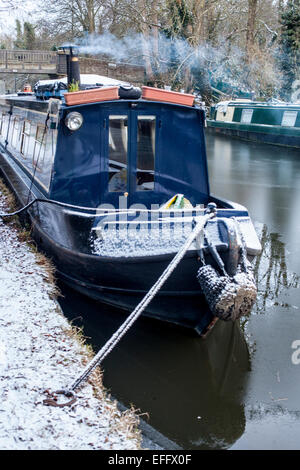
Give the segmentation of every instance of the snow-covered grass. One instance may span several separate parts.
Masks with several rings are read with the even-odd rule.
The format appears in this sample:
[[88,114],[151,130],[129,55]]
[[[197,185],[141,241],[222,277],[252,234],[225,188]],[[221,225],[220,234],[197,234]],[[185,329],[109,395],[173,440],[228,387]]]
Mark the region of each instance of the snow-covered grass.
[[[116,402],[111,400],[103,388],[100,371],[95,371],[88,382],[77,392],[77,401],[71,406],[61,408],[44,405],[44,401],[48,396],[48,392],[67,387],[80,373],[92,354],[81,335],[71,326],[63,315],[56,300],[57,291],[55,286],[52,266],[48,260],[36,250],[34,244],[30,242],[28,235],[15,221],[5,223],[0,217],[0,449],[43,449],[47,450],[62,449],[123,449],[132,450],[141,448],[141,435],[138,429],[138,416],[131,410],[121,413],[118,409]],[[0,181],[0,212],[9,212],[12,208],[12,196]],[[63,401],[69,401],[64,396]]]

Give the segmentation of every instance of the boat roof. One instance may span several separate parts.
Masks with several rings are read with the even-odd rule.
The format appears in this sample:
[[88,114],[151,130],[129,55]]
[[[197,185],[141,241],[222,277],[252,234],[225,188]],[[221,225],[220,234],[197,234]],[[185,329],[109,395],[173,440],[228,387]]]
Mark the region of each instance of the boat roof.
[[34,110],[43,112],[47,112],[48,105],[49,101],[45,101],[37,99],[35,95],[31,93],[19,95],[15,93],[15,94],[0,95],[0,104],[8,106],[8,107],[12,105],[22,108],[26,108]]
[[[15,93],[11,94],[0,95],[0,104],[8,106],[15,106],[45,112],[47,112],[50,100],[58,100],[61,104],[61,108],[66,108],[70,109],[78,106],[78,104],[74,105],[67,105],[64,99],[53,97],[47,98],[43,100],[38,97],[33,93],[21,93],[19,94]],[[154,103],[162,105],[167,105],[171,107],[187,108],[191,109],[204,110],[196,104],[192,106],[171,102],[164,101],[163,98],[161,101],[148,99],[146,100],[141,97],[137,99],[122,99],[118,100],[119,103],[124,102],[132,102],[137,103],[139,102]],[[114,103],[116,100],[104,101],[99,100],[93,102],[80,104],[79,106],[84,106],[82,107],[91,106],[97,104],[102,105],[110,103]]]
[[220,107],[231,106],[241,106],[262,107],[295,107],[300,109],[300,102],[286,102],[278,100],[266,101],[255,101],[247,99],[236,99],[234,100],[230,100],[218,102],[215,106],[216,108]]

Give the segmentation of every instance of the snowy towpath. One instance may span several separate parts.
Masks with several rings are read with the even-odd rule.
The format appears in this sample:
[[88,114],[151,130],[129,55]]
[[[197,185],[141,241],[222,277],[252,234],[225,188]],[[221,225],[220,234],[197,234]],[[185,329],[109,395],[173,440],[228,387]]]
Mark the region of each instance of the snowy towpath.
[[[45,260],[31,248],[25,241],[21,241],[17,229],[4,223],[0,217],[0,449],[45,449],[49,450],[62,449],[126,449],[131,450],[140,448],[140,434],[136,429],[136,418],[132,411],[122,414],[118,411],[116,403],[111,401],[100,388],[96,397],[92,386],[89,382],[79,389],[77,402],[69,407],[59,408],[45,405],[43,401],[47,396],[46,390],[53,391],[67,387],[82,370],[84,364],[88,359],[88,350],[71,331],[71,327],[61,312],[53,294],[54,286]],[[6,197],[0,194],[0,212],[7,212]]]

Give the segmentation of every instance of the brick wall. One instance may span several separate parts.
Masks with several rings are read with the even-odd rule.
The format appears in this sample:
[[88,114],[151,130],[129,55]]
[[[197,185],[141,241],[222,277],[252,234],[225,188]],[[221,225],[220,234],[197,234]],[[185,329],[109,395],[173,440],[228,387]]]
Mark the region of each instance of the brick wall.
[[[140,66],[122,63],[116,63],[112,61],[106,60],[101,60],[83,57],[80,57],[80,73],[85,74],[95,74],[107,76],[112,78],[130,82],[136,85],[141,85],[144,83],[145,71],[144,67]],[[58,55],[59,60],[58,65],[58,73],[62,74],[66,74],[65,56],[61,55]]]

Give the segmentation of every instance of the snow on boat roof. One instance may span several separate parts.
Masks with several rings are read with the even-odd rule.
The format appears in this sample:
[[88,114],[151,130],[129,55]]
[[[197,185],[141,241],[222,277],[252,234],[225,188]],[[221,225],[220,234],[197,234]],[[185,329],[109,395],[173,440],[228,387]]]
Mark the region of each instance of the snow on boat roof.
[[[81,74],[80,76],[80,80],[82,85],[94,85],[105,86],[116,85],[114,86],[121,85],[129,85],[129,82],[124,81],[115,79],[105,76],[94,74]],[[67,77],[64,77],[59,79],[39,80],[36,85],[45,85],[58,83],[62,83],[67,84]]]

